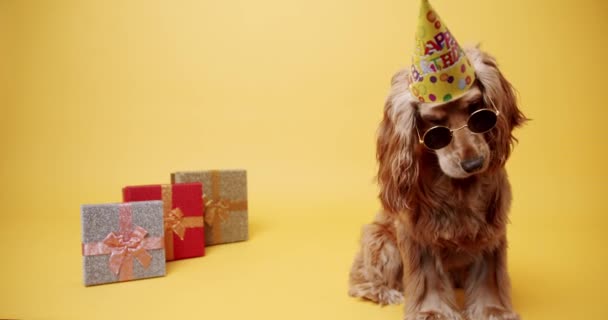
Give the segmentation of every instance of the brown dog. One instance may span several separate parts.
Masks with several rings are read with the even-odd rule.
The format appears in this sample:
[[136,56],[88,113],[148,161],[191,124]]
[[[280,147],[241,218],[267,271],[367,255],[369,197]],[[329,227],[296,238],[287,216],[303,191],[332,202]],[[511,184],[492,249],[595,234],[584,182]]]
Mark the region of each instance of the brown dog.
[[[406,71],[399,72],[393,77],[390,95],[387,100],[377,142],[378,176],[382,208],[373,223],[364,227],[361,242],[361,250],[356,256],[350,275],[350,295],[365,298],[381,304],[400,303],[405,296],[405,320],[445,319],[494,320],[520,319],[512,309],[506,259],[507,255],[506,225],[511,199],[510,187],[504,167],[515,139],[511,131],[527,120],[517,106],[514,90],[498,69],[495,59],[477,48],[470,48],[464,50],[476,72],[477,80],[463,97],[440,106],[420,102],[408,91],[409,77]],[[428,149],[419,141],[419,135],[436,124],[456,129],[462,127],[471,113],[480,108],[496,108],[499,112],[496,126],[484,134],[474,134],[466,128],[454,131],[451,143],[442,149],[434,151]],[[462,310],[456,302],[454,288],[463,288],[466,303]]]

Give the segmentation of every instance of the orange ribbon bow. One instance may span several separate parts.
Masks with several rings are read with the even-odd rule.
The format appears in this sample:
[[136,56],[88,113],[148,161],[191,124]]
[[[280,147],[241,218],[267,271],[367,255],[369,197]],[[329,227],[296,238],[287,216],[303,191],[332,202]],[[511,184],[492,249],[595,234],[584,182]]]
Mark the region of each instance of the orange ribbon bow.
[[180,240],[183,240],[184,238],[186,228],[183,223],[184,215],[180,208],[176,208],[169,211],[165,217],[165,230],[171,230],[179,236]]
[[218,200],[210,199],[205,202],[205,206],[206,210],[205,215],[205,221],[208,225],[213,226],[217,223],[224,222],[228,217],[229,212],[230,208],[229,203],[226,199],[220,199]]

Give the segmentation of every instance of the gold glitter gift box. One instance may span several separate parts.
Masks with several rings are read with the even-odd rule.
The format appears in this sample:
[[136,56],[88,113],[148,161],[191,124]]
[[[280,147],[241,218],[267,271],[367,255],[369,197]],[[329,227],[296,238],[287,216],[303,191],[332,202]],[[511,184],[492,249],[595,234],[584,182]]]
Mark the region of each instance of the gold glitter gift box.
[[186,183],[199,182],[203,184],[203,204],[205,207],[204,227],[205,225],[205,245],[211,245],[243,241],[248,239],[248,213],[247,190],[247,176],[245,170],[213,170],[209,171],[194,171],[176,172],[171,175],[172,183]]

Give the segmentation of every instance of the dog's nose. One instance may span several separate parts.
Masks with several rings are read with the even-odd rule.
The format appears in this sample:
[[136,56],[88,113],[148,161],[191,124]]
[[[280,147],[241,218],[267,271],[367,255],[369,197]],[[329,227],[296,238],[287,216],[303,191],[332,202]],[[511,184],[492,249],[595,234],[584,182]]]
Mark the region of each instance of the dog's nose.
[[461,166],[467,173],[471,173],[479,169],[483,166],[484,161],[484,157],[478,157],[474,158],[471,158],[461,161]]

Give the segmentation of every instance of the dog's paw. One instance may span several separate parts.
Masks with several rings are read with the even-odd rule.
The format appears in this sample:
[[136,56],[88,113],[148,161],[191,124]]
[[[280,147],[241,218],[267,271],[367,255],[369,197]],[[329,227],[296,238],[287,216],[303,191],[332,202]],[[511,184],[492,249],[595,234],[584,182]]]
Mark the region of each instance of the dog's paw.
[[440,311],[430,310],[428,311],[422,311],[411,314],[405,316],[404,320],[464,320],[464,318],[457,312],[453,310],[446,310]]
[[395,304],[399,304],[403,303],[404,298],[403,293],[399,291],[386,286],[376,286],[370,283],[364,283],[352,286],[349,290],[349,295],[361,298],[375,302],[381,305]]
[[404,299],[403,293],[397,290],[393,289],[387,289],[379,292],[378,296],[380,305],[381,304],[399,304],[403,303]]
[[499,307],[495,307],[486,307],[482,309],[476,309],[467,311],[466,315],[469,320],[520,320],[520,317],[515,312]]

